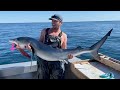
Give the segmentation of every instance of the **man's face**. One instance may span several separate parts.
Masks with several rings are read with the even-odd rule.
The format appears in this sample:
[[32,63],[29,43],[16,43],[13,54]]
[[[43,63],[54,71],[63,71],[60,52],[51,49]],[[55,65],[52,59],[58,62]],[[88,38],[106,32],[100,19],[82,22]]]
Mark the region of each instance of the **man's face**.
[[62,23],[58,20],[56,20],[52,19],[52,27],[58,29],[61,25]]

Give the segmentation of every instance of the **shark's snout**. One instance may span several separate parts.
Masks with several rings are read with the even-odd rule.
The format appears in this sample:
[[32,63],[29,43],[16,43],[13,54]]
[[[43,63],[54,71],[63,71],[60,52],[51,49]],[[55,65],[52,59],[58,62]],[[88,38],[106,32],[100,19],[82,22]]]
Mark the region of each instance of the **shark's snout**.
[[10,44],[11,43],[15,42],[15,39],[9,39]]
[[15,39],[10,39],[9,42],[15,45],[13,46],[16,47],[17,45],[17,41],[16,43]]
[[13,40],[9,40],[10,44],[11,43],[15,42]]

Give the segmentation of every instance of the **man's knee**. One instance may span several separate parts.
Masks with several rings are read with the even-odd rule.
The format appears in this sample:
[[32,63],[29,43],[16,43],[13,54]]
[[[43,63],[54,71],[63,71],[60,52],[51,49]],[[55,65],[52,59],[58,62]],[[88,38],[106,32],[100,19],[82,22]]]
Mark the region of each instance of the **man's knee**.
[[64,77],[64,70],[63,69],[59,69],[57,70],[53,70],[51,74],[51,79],[63,79]]

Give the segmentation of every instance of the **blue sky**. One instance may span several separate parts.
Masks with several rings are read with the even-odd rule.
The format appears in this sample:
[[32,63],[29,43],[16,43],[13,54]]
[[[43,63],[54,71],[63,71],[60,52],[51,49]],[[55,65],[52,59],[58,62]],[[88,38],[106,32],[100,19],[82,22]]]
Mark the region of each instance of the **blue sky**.
[[51,21],[47,19],[51,17],[51,15],[56,14],[58,14],[62,16],[63,17],[63,21],[65,22],[82,21],[105,21],[120,20],[120,11],[0,11],[0,23],[17,23],[32,22],[49,22]]

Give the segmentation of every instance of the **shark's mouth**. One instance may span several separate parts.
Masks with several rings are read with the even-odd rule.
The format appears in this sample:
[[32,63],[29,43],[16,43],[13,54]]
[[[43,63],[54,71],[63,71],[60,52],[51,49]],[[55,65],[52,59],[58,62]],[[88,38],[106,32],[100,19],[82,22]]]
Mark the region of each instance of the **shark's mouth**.
[[[21,50],[21,54],[29,58],[31,58],[31,56],[26,52],[22,49]],[[12,44],[12,45],[10,49],[12,51],[14,51],[16,48],[17,44],[13,43]]]
[[17,45],[14,43],[12,43],[12,45],[10,49],[12,51],[14,51],[15,50]]

